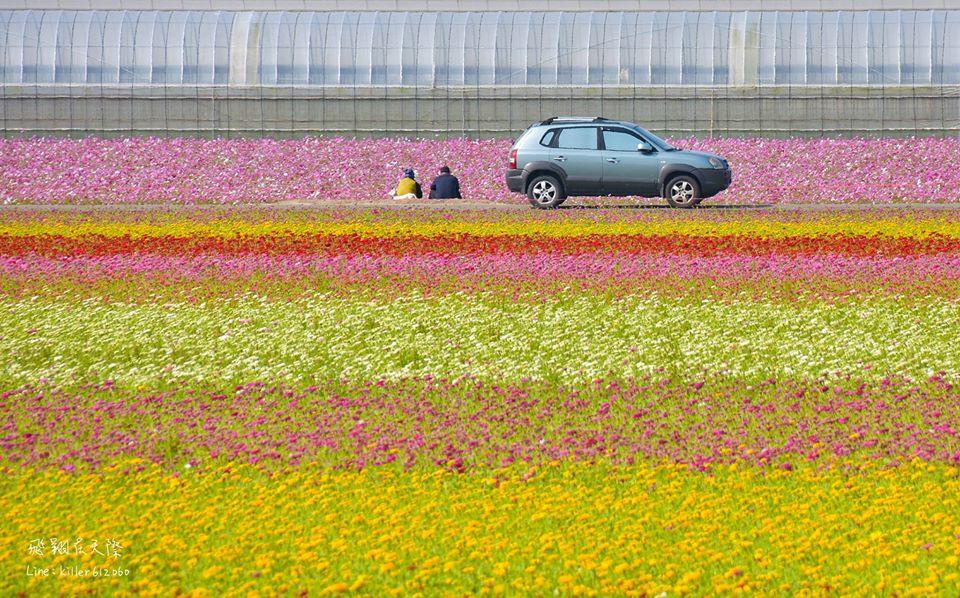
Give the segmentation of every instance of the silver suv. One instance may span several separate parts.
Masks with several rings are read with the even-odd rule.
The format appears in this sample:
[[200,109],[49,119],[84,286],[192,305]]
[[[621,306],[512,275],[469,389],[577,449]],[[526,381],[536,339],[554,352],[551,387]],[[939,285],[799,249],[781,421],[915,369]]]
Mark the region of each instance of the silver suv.
[[636,124],[602,118],[568,118],[552,117],[529,127],[516,141],[511,149],[506,184],[511,191],[526,194],[534,207],[547,209],[559,206],[567,196],[629,196],[664,197],[671,206],[677,208],[690,208],[729,187],[732,175],[728,162],[720,156],[702,152],[680,150]]

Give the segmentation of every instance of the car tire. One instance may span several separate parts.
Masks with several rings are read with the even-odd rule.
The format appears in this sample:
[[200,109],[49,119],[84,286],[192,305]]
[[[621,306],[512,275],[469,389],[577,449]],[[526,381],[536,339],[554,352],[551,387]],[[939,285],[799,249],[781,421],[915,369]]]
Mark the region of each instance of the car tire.
[[539,209],[552,209],[558,207],[565,199],[562,186],[556,177],[549,175],[539,175],[529,182],[527,189],[527,195],[532,206]]
[[670,206],[674,208],[689,209],[697,206],[702,199],[700,187],[696,179],[687,175],[680,175],[669,180],[664,189],[664,196]]

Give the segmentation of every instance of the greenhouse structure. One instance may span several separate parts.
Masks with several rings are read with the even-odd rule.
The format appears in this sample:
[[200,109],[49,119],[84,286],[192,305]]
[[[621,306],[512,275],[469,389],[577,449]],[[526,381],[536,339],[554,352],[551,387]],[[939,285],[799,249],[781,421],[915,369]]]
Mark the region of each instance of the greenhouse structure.
[[955,135],[960,121],[960,10],[542,10],[538,11],[292,10],[66,10],[47,8],[0,10],[0,117],[5,135],[111,135],[290,136],[313,135],[505,136],[550,115],[565,114],[626,118],[671,135]]

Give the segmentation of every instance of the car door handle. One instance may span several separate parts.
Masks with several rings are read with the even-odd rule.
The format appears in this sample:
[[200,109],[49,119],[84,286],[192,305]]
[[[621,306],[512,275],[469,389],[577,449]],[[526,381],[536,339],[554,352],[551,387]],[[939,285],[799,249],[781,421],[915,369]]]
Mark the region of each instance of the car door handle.
[[619,163],[620,160],[617,158],[608,158],[605,160],[609,163]]
[[555,156],[554,155],[553,160],[561,162],[566,161],[567,158],[565,156],[561,155],[557,156]]

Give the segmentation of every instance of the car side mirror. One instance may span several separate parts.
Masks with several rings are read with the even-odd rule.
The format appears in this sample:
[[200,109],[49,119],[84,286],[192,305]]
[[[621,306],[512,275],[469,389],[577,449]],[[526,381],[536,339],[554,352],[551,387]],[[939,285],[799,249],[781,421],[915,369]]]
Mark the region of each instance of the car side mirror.
[[654,151],[652,145],[645,141],[642,141],[638,144],[637,149],[638,151],[644,153],[649,153]]

